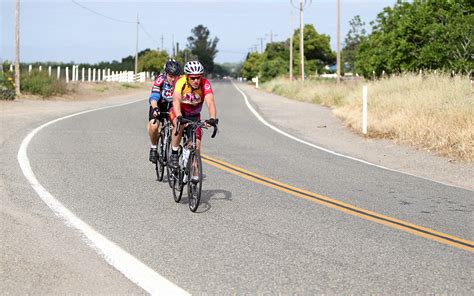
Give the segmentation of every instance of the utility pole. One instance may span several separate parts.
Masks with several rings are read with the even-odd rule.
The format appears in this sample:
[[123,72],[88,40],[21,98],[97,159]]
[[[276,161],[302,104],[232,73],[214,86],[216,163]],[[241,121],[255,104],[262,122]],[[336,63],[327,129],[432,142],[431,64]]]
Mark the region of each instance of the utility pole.
[[279,36],[277,34],[273,34],[272,30],[271,29],[270,34],[265,34],[265,35],[270,37],[270,43],[273,43],[273,36]]
[[293,28],[292,21],[293,23],[292,16],[293,18],[293,13],[294,12],[290,11],[290,54],[289,71],[290,81],[294,80],[293,79]]
[[341,63],[340,58],[340,0],[338,0],[337,3],[337,84],[341,83],[340,82],[340,74],[341,76],[340,69],[341,68],[340,61]]
[[300,0],[300,65],[301,81],[304,81],[304,50],[303,31],[303,5],[302,0]]
[[137,18],[136,35],[136,47],[135,64],[135,74],[139,73],[138,72],[138,44],[139,22],[139,16],[137,12]]
[[261,38],[257,38],[257,40],[260,40],[261,46],[261,51],[263,54],[263,40],[266,38],[262,37]]
[[161,51],[165,50],[164,49],[164,38],[162,33],[161,38]]
[[[304,55],[303,26],[303,12],[304,8],[307,8],[312,2],[312,0],[304,0],[303,4],[303,0],[300,0],[299,6],[300,14],[300,66],[301,80],[304,81]],[[293,4],[293,0],[291,0],[291,4],[295,7]]]
[[172,54],[174,59],[176,55],[175,51],[174,38],[174,34],[172,34]]
[[16,20],[15,27],[15,47],[16,51],[15,66],[15,91],[17,96],[21,94],[20,89],[20,53],[19,55],[20,47],[20,34],[19,30],[20,22],[20,0],[16,0],[16,11],[15,16]]

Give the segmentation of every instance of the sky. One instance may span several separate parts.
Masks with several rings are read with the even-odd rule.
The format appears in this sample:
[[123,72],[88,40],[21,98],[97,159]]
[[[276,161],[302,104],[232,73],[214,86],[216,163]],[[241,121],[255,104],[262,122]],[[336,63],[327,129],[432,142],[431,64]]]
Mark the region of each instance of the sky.
[[[273,41],[283,41],[290,37],[290,14],[293,14],[293,30],[299,28],[299,8],[299,0],[233,0],[225,1],[179,0],[175,1],[151,0],[144,1],[104,0],[99,1],[87,0],[20,0],[20,58],[22,62],[43,62],[50,61],[61,62],[94,63],[105,61],[120,60],[124,57],[135,54],[137,29],[136,22],[138,13],[140,24],[138,35],[138,50],[161,48],[163,39],[163,48],[171,54],[173,41],[182,49],[187,45],[187,37],[192,36],[191,29],[201,24],[209,29],[211,38],[220,38],[217,46],[218,52],[214,62],[242,62],[255,45],[261,51],[261,38],[265,38],[263,46],[270,41],[271,34]],[[331,48],[336,51],[337,33],[337,0],[306,0],[306,6],[303,13],[303,24],[314,24],[318,33],[330,35],[331,40]],[[384,7],[393,6],[396,0],[341,0],[341,43],[349,30],[349,21],[356,15],[360,15],[370,32],[369,24]],[[11,61],[15,59],[14,37],[15,21],[15,0],[0,0],[1,45],[0,50],[0,59]]]

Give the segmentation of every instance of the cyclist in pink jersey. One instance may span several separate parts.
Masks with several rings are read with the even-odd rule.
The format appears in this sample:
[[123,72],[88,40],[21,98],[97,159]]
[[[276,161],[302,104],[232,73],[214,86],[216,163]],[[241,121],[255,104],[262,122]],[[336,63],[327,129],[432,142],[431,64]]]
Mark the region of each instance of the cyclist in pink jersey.
[[[213,126],[217,125],[218,121],[216,117],[216,109],[213,92],[210,82],[201,76],[204,74],[204,68],[199,61],[190,61],[185,64],[184,71],[185,75],[181,77],[176,81],[173,94],[173,106],[170,110],[170,119],[173,124],[175,129],[178,121],[184,118],[196,121],[200,119],[200,112],[205,101],[209,112],[210,119],[206,120],[207,126]],[[185,126],[181,126],[180,131],[176,137],[173,129],[172,142],[172,151],[170,159],[170,167],[178,167],[179,158],[178,153],[179,145]],[[201,130],[197,130],[197,149],[200,150],[201,134]]]

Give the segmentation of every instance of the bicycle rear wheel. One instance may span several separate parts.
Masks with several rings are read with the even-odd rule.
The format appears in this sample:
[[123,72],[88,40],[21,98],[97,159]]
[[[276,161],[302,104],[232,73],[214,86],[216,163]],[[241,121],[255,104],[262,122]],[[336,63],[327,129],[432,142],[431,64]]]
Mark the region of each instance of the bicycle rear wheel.
[[173,194],[174,200],[176,203],[180,202],[182,196],[184,184],[183,183],[183,171],[179,168],[175,169],[173,169],[172,168],[170,177],[171,181]]
[[164,138],[164,136],[161,132],[160,135],[158,139],[157,148],[158,158],[156,163],[156,167],[157,181],[161,182],[163,179],[165,162],[164,157],[166,157],[165,152],[165,147],[163,142]]
[[202,162],[200,154],[198,152],[194,152],[190,157],[189,162],[189,172],[188,191],[188,195],[189,207],[192,212],[196,212],[197,208],[199,207],[201,195],[202,183]]

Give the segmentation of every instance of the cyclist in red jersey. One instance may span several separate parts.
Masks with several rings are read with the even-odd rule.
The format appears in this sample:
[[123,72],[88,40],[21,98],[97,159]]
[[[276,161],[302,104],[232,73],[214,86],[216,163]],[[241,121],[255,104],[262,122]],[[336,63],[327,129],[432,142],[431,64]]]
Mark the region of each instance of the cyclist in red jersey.
[[[216,126],[218,122],[216,115],[216,108],[212,88],[210,83],[207,79],[203,78],[204,68],[199,61],[190,61],[185,64],[184,71],[185,75],[178,79],[176,82],[173,94],[173,106],[170,110],[170,119],[174,126],[172,138],[172,153],[170,159],[170,166],[175,168],[179,166],[179,160],[178,151],[181,138],[183,134],[184,126],[181,125],[178,135],[174,136],[177,122],[184,118],[195,121],[200,120],[200,112],[205,101],[209,112],[210,119],[206,120],[207,126]],[[201,135],[202,133],[200,129],[197,132],[197,149],[200,150]]]
[[157,147],[159,132],[160,122],[163,123],[163,115],[159,112],[168,112],[172,103],[172,97],[175,81],[181,74],[181,66],[173,59],[169,59],[165,64],[163,73],[158,76],[154,82],[149,99],[149,111],[147,129],[151,143],[149,159],[152,163],[156,163],[158,158]]

